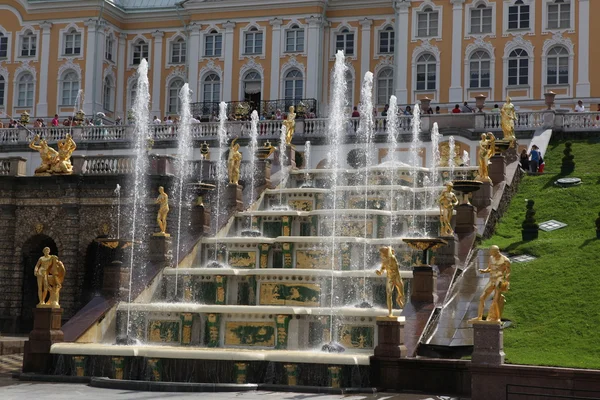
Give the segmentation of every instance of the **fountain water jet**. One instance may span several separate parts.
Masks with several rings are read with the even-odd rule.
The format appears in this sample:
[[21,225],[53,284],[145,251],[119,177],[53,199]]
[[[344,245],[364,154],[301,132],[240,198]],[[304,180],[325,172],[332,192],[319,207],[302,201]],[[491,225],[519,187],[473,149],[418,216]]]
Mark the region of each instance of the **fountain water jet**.
[[258,124],[259,118],[257,110],[253,110],[251,114],[251,119],[250,142],[250,160],[251,182],[250,190],[251,196],[251,202],[255,199],[255,194],[256,157],[256,153],[258,148],[258,144],[257,140],[258,136]]
[[[279,151],[280,167],[280,173],[281,177],[279,187],[283,189],[287,180],[288,172],[287,174],[286,159],[287,140],[286,142],[287,134],[287,129],[285,125],[282,125],[280,131],[280,147]],[[283,200],[283,194],[284,193],[280,192],[279,201],[279,209],[288,209],[282,204]]]
[[448,165],[450,169],[450,180],[454,179],[455,157],[455,140],[454,136],[450,136],[449,139],[449,152]]
[[305,168],[304,168],[307,172],[305,173],[304,182],[301,187],[308,187],[310,186],[309,182],[310,178],[308,171],[310,168],[311,145],[311,144],[310,140],[305,142],[304,160],[304,164]]
[[[227,133],[225,125],[227,118],[227,103],[221,102],[219,105],[219,127],[218,131],[219,147],[219,155],[217,163],[216,175],[217,193],[217,199],[221,200],[221,197],[223,186],[227,184],[226,167],[227,160],[225,160],[224,155],[227,143]],[[216,218],[216,225],[215,232],[218,233],[220,220],[220,208],[218,203],[215,208]],[[218,261],[219,244],[217,239],[215,243],[214,255],[215,261]],[[216,233],[214,237],[218,237]]]
[[[397,99],[395,95],[390,96],[388,112],[386,119],[386,130],[388,143],[390,144],[388,152],[388,161],[390,166],[388,172],[391,177],[390,182],[391,187],[389,201],[389,207],[390,213],[394,211],[393,206],[393,202],[395,198],[395,192],[392,187],[395,183],[395,165],[397,142],[397,133],[399,128]],[[395,221],[393,214],[392,214],[390,222],[390,239],[393,235],[393,228]]]
[[[410,149],[411,154],[410,161],[411,169],[410,173],[413,181],[413,189],[416,189],[418,185],[418,175],[419,161],[420,159],[419,154],[421,150],[422,143],[419,136],[421,127],[420,112],[420,108],[418,104],[415,104],[413,111],[413,115],[411,124],[412,134],[412,139]],[[416,214],[413,213],[411,224],[411,233],[414,234],[416,233],[421,234],[416,225]],[[417,205],[416,190],[413,190],[413,202],[412,209],[416,210]]]

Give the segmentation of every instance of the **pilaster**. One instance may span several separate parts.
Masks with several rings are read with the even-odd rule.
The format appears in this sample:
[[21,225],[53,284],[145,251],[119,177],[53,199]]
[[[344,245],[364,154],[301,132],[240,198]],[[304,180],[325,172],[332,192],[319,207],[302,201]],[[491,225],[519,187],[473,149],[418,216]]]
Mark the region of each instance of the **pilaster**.
[[281,30],[282,20],[279,18],[275,18],[268,21],[272,27],[271,66],[270,100],[275,100],[279,98],[280,66],[281,44]]
[[39,86],[39,92],[38,101],[36,109],[36,115],[41,116],[49,116],[48,107],[47,90],[48,80],[49,58],[51,49],[50,42],[50,38],[52,23],[45,21],[40,24],[42,31],[42,39],[40,73],[38,82]]
[[461,102],[463,97],[463,90],[461,80],[462,47],[463,35],[463,5],[466,0],[450,0],[453,5],[452,24],[452,32],[451,85],[449,91],[449,102]]
[[577,27],[578,31],[578,47],[577,51],[578,61],[578,81],[576,85],[576,96],[579,98],[583,98],[590,97],[591,86],[589,80],[589,69],[590,63],[589,59],[590,43],[590,29],[589,25],[590,19],[590,0],[579,0],[578,4],[579,10],[578,23]]
[[152,107],[151,111],[153,115],[161,115],[161,110],[160,106],[161,102],[161,82],[162,60],[162,53],[164,33],[157,30],[151,34],[154,39],[153,60],[151,66],[152,72],[152,81],[151,85],[152,89]]
[[189,31],[188,60],[188,78],[189,86],[192,91],[191,96],[192,97],[191,102],[198,102],[199,89],[198,85],[199,61],[200,53],[199,55],[200,43],[200,25],[194,23],[189,27],[190,33]]
[[227,102],[232,101],[233,61],[234,34],[235,22],[228,21],[222,25],[225,29],[224,46],[224,68],[223,75],[226,79],[223,79],[223,101]]
[[308,25],[307,50],[307,62],[306,85],[306,98],[313,98],[317,99],[320,105],[320,95],[321,80],[322,78],[319,73],[323,52],[323,21],[321,17],[310,16],[312,17],[307,18]]
[[408,29],[409,25],[409,14],[410,2],[395,0],[393,5],[395,10],[395,45],[394,58],[395,74],[394,81],[395,89],[394,91],[399,104],[406,104],[408,101],[407,80],[408,66],[408,51],[409,33]]
[[359,21],[362,28],[361,33],[361,46],[360,50],[361,58],[361,73],[360,80],[362,81],[366,73],[370,70],[371,50],[371,29],[373,22],[371,19],[365,18]]
[[124,33],[120,33],[118,40],[117,69],[117,78],[118,82],[116,86],[117,90],[116,95],[116,105],[115,109],[117,116],[121,116],[125,122],[126,120],[126,110],[128,105],[124,104],[126,83],[125,80],[125,67],[126,63],[125,56],[126,40],[126,36]]

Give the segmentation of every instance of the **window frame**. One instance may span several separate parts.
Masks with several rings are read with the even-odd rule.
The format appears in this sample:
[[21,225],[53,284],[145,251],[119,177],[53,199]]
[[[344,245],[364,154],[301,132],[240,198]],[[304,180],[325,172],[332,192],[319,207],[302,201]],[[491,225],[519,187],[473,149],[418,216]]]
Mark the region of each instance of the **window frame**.
[[[244,39],[243,44],[243,55],[248,56],[253,56],[260,55],[264,53],[265,43],[265,36],[263,31],[252,25],[248,30],[244,31],[243,36]],[[250,35],[252,38],[251,52],[248,51],[249,47],[248,46],[248,42]],[[260,47],[258,52],[257,50],[257,44],[258,40],[257,39],[258,35],[260,35]]]
[[[23,109],[33,109],[35,104],[36,81],[35,77],[31,72],[27,71],[19,74],[15,81],[14,108]],[[27,93],[31,92],[31,105],[27,104],[21,105],[21,85],[23,84],[22,80],[27,76],[31,76],[31,81],[25,82],[27,90],[25,92],[27,97]],[[31,90],[29,90],[29,85],[31,85]],[[27,102],[28,98],[23,99]]]
[[[535,32],[536,20],[536,7],[535,0],[512,0],[509,2],[504,1],[503,6],[502,31],[504,35],[510,35],[515,36],[527,34],[532,34]],[[510,28],[509,15],[510,17],[510,8],[516,6],[529,6],[529,28],[521,28],[521,11],[519,14],[519,28]],[[522,3],[515,4],[519,2]]]
[[[68,57],[80,56],[82,53],[82,36],[80,32],[75,28],[71,26],[63,35],[63,43],[61,47],[63,56]],[[71,39],[71,47],[68,46]],[[77,41],[79,41],[79,46],[77,46]]]
[[[139,46],[143,44],[147,46],[147,52],[148,56],[147,58],[148,64],[148,68],[151,69],[152,45],[151,47],[152,41],[144,36],[139,35],[129,41],[128,46],[129,50],[128,55],[128,69],[134,69],[138,67],[140,63],[134,63],[135,59],[134,58],[136,51],[136,46]],[[143,57],[140,57],[140,62]]]
[[[571,66],[569,50],[565,46],[559,45],[555,45],[550,48],[546,53],[545,73],[544,85],[551,86],[571,86]],[[560,70],[561,66],[561,62],[563,59],[566,60],[566,65],[567,69],[566,74],[566,82],[560,82],[561,76]],[[556,71],[555,78],[556,78],[554,82],[550,82],[550,61],[555,59],[556,65],[555,64]],[[549,54],[557,49],[564,50],[564,54]],[[565,75],[563,73],[563,78]]]
[[[218,73],[214,71],[211,71],[206,73],[201,82],[202,88],[202,102],[220,102],[222,97],[221,93],[222,91],[222,82],[221,78]],[[212,94],[211,99],[207,99],[207,90],[206,92],[207,85],[211,85],[211,89],[210,93]],[[215,76],[218,79],[214,80],[214,79],[209,81],[209,77]],[[214,97],[215,93],[219,94],[217,100],[214,100],[215,96]],[[218,87],[219,85],[218,91],[213,90],[218,83]]]
[[[187,42],[185,38],[179,35],[175,35],[169,42],[169,54],[168,56],[167,65],[185,65],[187,62]],[[178,54],[178,58],[175,62],[175,52],[177,48]]]
[[[382,106],[389,103],[390,96],[394,94],[394,70],[392,66],[388,66],[383,68],[377,72],[376,81],[376,106]],[[381,94],[382,86],[381,84],[383,80],[387,81],[385,90],[386,90],[384,102],[381,102]],[[382,77],[383,74],[388,72],[391,74],[388,76]]]
[[115,38],[111,31],[111,33],[107,35],[106,35],[105,39],[104,58],[106,61],[114,63],[116,62],[116,60],[114,56],[114,50]]
[[[568,31],[574,28],[574,23],[573,19],[574,15],[574,4],[569,0],[564,0],[560,3],[557,3],[556,0],[546,1],[544,9],[544,27],[546,31]],[[557,9],[557,26],[550,26],[551,22],[550,15],[551,11],[549,10],[554,7],[558,8]],[[563,19],[561,15],[562,9],[568,6],[568,19],[567,17],[568,26],[562,26]]]
[[[416,38],[434,38],[439,36],[439,24],[440,16],[439,12],[430,6],[425,6],[422,10],[417,12]],[[426,25],[425,29],[425,33],[421,33],[421,29],[420,25],[422,16],[424,17]],[[435,15],[435,26],[432,20]],[[435,32],[431,31],[435,28]]]
[[[377,31],[377,54],[384,55],[390,55],[394,54],[395,48],[395,30],[392,25],[388,25]],[[387,35],[387,51],[382,51],[382,36],[383,34]]]
[[[432,40],[440,41],[442,40],[443,26],[443,6],[435,4],[432,0],[426,0],[418,7],[412,7],[412,19],[411,38],[412,42]],[[419,31],[418,27],[419,15],[426,13],[426,9],[431,9],[430,13],[437,12],[437,35],[419,36]],[[429,25],[429,18],[428,23]]]
[[[468,77],[469,77],[467,89],[471,90],[474,89],[492,89],[492,70],[493,66],[492,57],[488,51],[484,49],[477,49],[469,55],[468,62]],[[483,69],[482,67],[482,63],[487,61],[488,65],[487,72],[488,70],[488,85],[486,86],[482,84],[482,74]],[[472,65],[474,62],[478,63],[478,86],[472,86],[473,77],[472,70],[473,72]],[[486,59],[482,58],[474,59],[474,56],[479,53],[485,53],[488,58]]]
[[[520,47],[512,50],[511,51],[507,59],[507,86],[510,88],[516,88],[520,87],[529,86],[530,78],[530,57],[529,52],[525,49]],[[523,76],[521,72],[523,68],[527,68],[527,73]],[[516,70],[516,76],[511,76],[511,69]],[[511,78],[516,79],[516,83],[511,84]],[[522,54],[512,55],[520,51],[525,53],[525,55]],[[514,66],[510,66],[513,62],[517,64]],[[525,83],[522,83],[524,77],[525,78]],[[525,64],[523,67],[523,63]]]
[[[469,27],[468,31],[470,35],[487,35],[493,33],[495,20],[494,15],[494,10],[492,6],[488,6],[485,2],[479,2],[473,7],[469,8]],[[485,18],[489,18],[490,22],[489,23],[489,31],[484,31],[484,25]],[[477,20],[477,25],[473,24],[475,15],[473,13],[479,13]],[[474,28],[476,25],[479,31],[475,33]],[[484,15],[489,11],[489,16]]]
[[[10,61],[10,53],[11,51],[10,47],[11,43],[11,36],[10,36],[5,32],[1,29],[0,30],[0,60],[5,61]],[[4,57],[2,54],[2,49],[3,47],[2,42],[4,42]]]
[[[68,69],[62,73],[59,82],[59,100],[58,104],[59,108],[68,107],[75,107],[78,93],[81,88],[81,79],[77,72],[71,69]],[[65,84],[69,84],[70,86],[68,89],[70,102],[65,103]],[[70,75],[74,75],[76,79],[72,80],[65,79]],[[74,97],[73,94],[74,88],[73,88],[75,82],[77,84]]]
[[[19,58],[31,59],[35,59],[38,55],[37,48],[38,50],[37,40],[38,42],[38,35],[30,30],[28,30],[21,35],[20,34],[19,43]],[[27,45],[28,49],[27,50],[28,54],[23,56],[23,48],[27,39]],[[31,54],[32,50],[33,50],[33,54]],[[33,44],[33,49],[32,48]]]
[[[415,73],[415,91],[421,92],[425,92],[437,91],[437,77],[438,79],[437,65],[438,59],[437,61],[436,56],[429,52],[422,52],[417,58],[415,65],[416,70]],[[424,87],[419,88],[420,79],[419,78],[420,73],[418,68],[423,66],[425,67],[423,83]],[[431,72],[430,70],[433,66],[434,78],[433,83],[433,87],[430,87],[429,83],[432,83],[429,78]],[[423,61],[420,61],[426,57],[430,58]]]
[[[344,27],[338,31],[334,32],[334,56],[339,50],[343,51],[345,56],[356,56],[355,52],[356,46],[356,33],[351,30],[347,27]],[[350,43],[352,47],[352,53],[347,52],[349,48],[348,45]],[[341,36],[342,47],[338,49],[338,44],[340,41]],[[351,40],[348,39],[351,38]]]
[[[306,29],[298,24],[299,23],[293,22],[288,28],[284,29],[283,42],[283,52],[289,54],[303,54],[306,49]],[[293,36],[293,48],[290,49],[288,46],[288,41],[291,33]],[[299,36],[301,33],[301,44],[299,47]]]
[[[109,75],[105,76],[103,81],[102,98],[103,110],[110,112],[114,112],[114,97],[115,87],[113,78]],[[107,87],[108,89],[108,97],[107,94]],[[108,100],[108,106],[106,105]]]
[[[178,76],[173,78],[168,82],[167,89],[167,101],[165,109],[166,109],[166,115],[179,115],[181,110],[181,101],[179,97],[179,93],[185,82],[183,78]],[[173,90],[175,90],[175,104],[172,103],[173,98],[172,93]],[[177,83],[180,83],[180,86],[176,88],[172,87]],[[175,111],[172,110],[174,105]]]
[[[305,75],[300,69],[296,68],[290,68],[283,72],[282,99],[289,101],[294,101],[303,99],[305,94]],[[288,91],[288,83],[291,82],[292,97],[288,97],[287,93]],[[301,92],[299,97],[297,93],[298,89]],[[294,73],[298,75],[292,76],[289,75]]]
[[[224,43],[223,38],[223,34],[215,29],[214,28],[209,30],[209,32],[204,34],[203,43],[203,48],[204,46],[203,53],[204,57],[211,58],[219,58],[223,56],[223,47]],[[207,44],[209,38],[212,38],[213,43],[212,44],[212,51],[214,53],[209,55],[207,51],[209,49],[208,42]],[[216,45],[218,37],[220,42],[219,54],[216,54],[217,47]]]
[[5,75],[0,73],[0,109],[5,109],[7,100],[8,86],[8,80],[5,76]]

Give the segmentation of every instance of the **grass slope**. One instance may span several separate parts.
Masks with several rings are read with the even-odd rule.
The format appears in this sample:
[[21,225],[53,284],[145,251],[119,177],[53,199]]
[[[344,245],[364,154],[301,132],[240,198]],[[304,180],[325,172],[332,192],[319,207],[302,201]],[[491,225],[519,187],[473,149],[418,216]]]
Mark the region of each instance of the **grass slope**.
[[[572,141],[576,167],[572,176],[581,178],[583,182],[581,186],[565,189],[554,186],[553,182],[560,177],[560,168],[564,143],[551,143],[545,156],[546,164],[544,175],[536,176],[525,176],[505,215],[501,220],[493,237],[483,243],[483,248],[495,244],[512,254],[530,254],[539,258],[529,263],[512,263],[511,285],[503,317],[510,319],[514,324],[504,332],[504,346],[508,363],[600,369],[600,240],[596,239],[594,222],[600,211],[600,140],[588,141]],[[539,239],[529,242],[521,241],[521,224],[524,220],[526,198],[535,200],[536,219],[538,223],[552,219],[567,223],[567,227],[551,232],[539,231]]]

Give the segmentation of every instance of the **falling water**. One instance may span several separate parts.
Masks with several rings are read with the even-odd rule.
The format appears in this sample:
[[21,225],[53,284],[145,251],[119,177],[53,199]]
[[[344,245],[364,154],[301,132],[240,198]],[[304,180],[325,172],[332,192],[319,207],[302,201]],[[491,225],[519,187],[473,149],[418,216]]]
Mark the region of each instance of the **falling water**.
[[437,122],[434,122],[433,126],[431,130],[431,143],[432,155],[430,165],[430,176],[431,184],[429,194],[430,200],[429,207],[435,206],[436,194],[436,190],[440,183],[440,179],[438,169],[440,164],[440,160],[439,143],[440,137],[439,130]]
[[121,186],[117,183],[114,193],[116,197],[117,213],[117,238],[120,238],[120,220],[121,212],[120,208]]
[[[304,162],[305,166],[305,170],[308,171],[310,169],[311,143],[310,141],[306,141],[305,143]],[[304,181],[305,181],[305,185],[307,184],[310,178],[310,176],[308,172],[307,173],[306,171]]]
[[250,192],[251,196],[251,203],[254,199],[255,193],[255,180],[256,170],[255,172],[256,164],[256,153],[258,148],[258,144],[257,140],[258,136],[258,124],[259,118],[257,110],[253,110],[251,116],[250,144],[250,160],[251,182],[251,188]]
[[[75,100],[73,114],[73,119],[69,127],[69,135],[72,136],[72,130],[73,124],[75,120],[75,117],[77,113],[80,109],[80,105],[83,101],[83,96],[84,92],[83,89],[79,89]],[[81,122],[83,123],[82,124],[86,121],[85,120]]]
[[[280,131],[280,175],[281,175],[279,188],[282,189],[285,187],[285,182],[287,177],[286,158],[286,144],[287,146],[286,137],[287,129],[285,125],[282,125]],[[280,189],[279,196],[279,207],[283,207],[283,193]]]
[[[374,123],[373,112],[373,75],[370,71],[365,73],[361,93],[360,118],[360,124],[357,132],[360,143],[364,143],[364,148],[366,151],[365,157],[364,176],[364,229],[363,236],[367,240],[368,228],[368,183],[369,171],[372,164],[373,140]],[[368,247],[367,241],[365,240],[363,247],[363,269],[365,272],[363,279],[363,298],[366,302],[366,278]]]
[[[422,144],[419,136],[421,124],[420,117],[420,108],[418,104],[415,104],[413,112],[413,116],[411,124],[412,132],[412,140],[410,148],[411,155],[410,160],[411,169],[410,172],[413,182],[413,200],[412,211],[416,210],[417,206],[416,198],[416,189],[418,185],[418,171],[420,160],[419,154]],[[414,235],[418,230],[416,224],[416,213],[412,214],[411,231]]]
[[[330,117],[328,123],[327,131],[331,139],[329,155],[330,165],[332,169],[331,182],[331,187],[333,199],[333,214],[331,242],[331,276],[330,299],[330,308],[333,309],[334,299],[334,281],[335,257],[337,213],[337,195],[338,177],[340,164],[339,159],[339,149],[346,131],[348,120],[348,116],[344,109],[347,107],[347,89],[346,74],[347,68],[344,55],[342,51],[337,51],[333,77],[333,92]],[[334,335],[333,328],[333,315],[330,318],[330,333],[332,340]]]
[[467,150],[463,150],[462,158],[463,164],[463,166],[468,167],[470,164],[470,158],[468,153]]
[[454,180],[455,156],[455,140],[454,136],[450,136],[449,139],[449,154],[448,165],[450,169],[450,177],[449,175],[450,180]]
[[[227,140],[227,133],[225,125],[227,118],[227,103],[221,102],[219,105],[219,127],[218,131],[219,147],[219,156],[217,162],[217,198],[220,202],[223,185],[226,185],[226,168],[227,160],[224,159],[224,154],[226,150]],[[220,218],[220,206],[217,204],[215,212],[216,212],[216,232],[218,232],[220,225],[219,226]],[[214,252],[215,260],[218,260],[218,241],[215,241],[215,248]]]
[[391,190],[390,188],[389,209],[392,214],[390,222],[390,238],[393,237],[393,227],[395,221],[393,211],[394,213],[393,204],[394,200],[399,201],[395,197],[395,192],[392,187],[395,183],[395,173],[396,169],[395,164],[396,154],[396,150],[398,146],[397,139],[397,135],[399,128],[398,112],[397,99],[395,95],[390,96],[388,112],[386,119],[386,131],[389,145],[388,156],[388,162],[390,166],[388,172],[391,176],[390,180]]
[[191,167],[190,163],[191,153],[193,149],[192,143],[191,130],[192,115],[191,114],[191,92],[187,82],[182,87],[179,93],[179,98],[181,102],[181,120],[178,129],[178,156],[176,166],[178,179],[175,187],[176,197],[178,201],[177,234],[177,240],[175,256],[176,260],[175,265],[176,269],[175,274],[175,293],[177,293],[178,279],[178,268],[179,263],[182,215],[182,211],[185,194],[185,184],[191,174]]
[[[146,227],[144,222],[145,208],[146,210],[145,201],[147,197],[146,178],[148,167],[148,157],[146,153],[147,142],[150,138],[149,133],[149,103],[150,99],[148,75],[148,64],[146,60],[142,59],[137,71],[138,76],[136,90],[136,95],[133,110],[135,120],[134,124],[135,164],[133,195],[132,220],[131,237],[132,242],[130,262],[130,267],[128,303],[131,304],[132,282],[134,271],[134,262],[142,270],[138,272],[138,276],[143,276],[143,271],[145,264],[136,255],[136,241],[138,237],[145,237],[146,231]],[[129,337],[130,327],[130,311],[128,307],[127,318],[127,337]],[[140,220],[138,223],[138,216]]]

